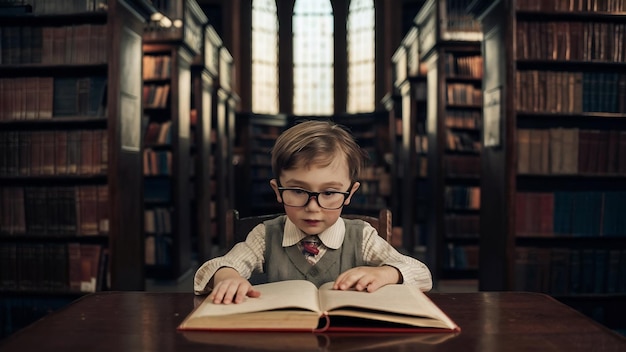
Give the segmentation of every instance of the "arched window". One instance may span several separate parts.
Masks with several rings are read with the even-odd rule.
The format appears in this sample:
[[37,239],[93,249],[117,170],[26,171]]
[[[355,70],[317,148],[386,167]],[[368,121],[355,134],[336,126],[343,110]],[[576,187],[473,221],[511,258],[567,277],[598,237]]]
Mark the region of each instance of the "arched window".
[[348,85],[347,104],[347,113],[370,112],[375,111],[375,13],[373,0],[351,0],[349,7],[347,26]]
[[279,113],[278,88],[278,21],[276,4],[275,0],[253,0],[252,7],[252,111],[258,113],[275,114]]
[[334,57],[333,44],[334,32],[333,25],[334,21],[332,7],[329,0],[296,0],[294,5],[293,22],[293,54],[294,76],[294,91],[293,112],[297,115],[330,115],[334,113],[334,86],[333,69]]

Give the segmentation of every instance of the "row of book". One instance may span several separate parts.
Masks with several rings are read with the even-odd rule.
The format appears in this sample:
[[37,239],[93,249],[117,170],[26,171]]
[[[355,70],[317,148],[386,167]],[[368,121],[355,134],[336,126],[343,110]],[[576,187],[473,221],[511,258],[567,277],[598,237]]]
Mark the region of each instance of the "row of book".
[[445,72],[447,77],[469,77],[481,79],[483,75],[483,58],[479,55],[461,55],[450,53],[445,54]]
[[476,137],[471,134],[464,132],[446,130],[446,150],[451,151],[460,151],[479,152],[482,148],[481,142]]
[[561,113],[568,114],[592,112],[626,113],[626,75],[615,72],[577,72],[528,70],[516,72],[515,101],[515,107],[518,112],[543,113]]
[[448,238],[478,238],[480,229],[480,217],[476,214],[446,214],[444,218],[445,231]]
[[154,84],[147,84],[143,86],[143,97],[144,107],[149,108],[163,108],[167,107],[168,100],[170,88],[170,84],[164,84],[160,85]]
[[446,208],[452,210],[459,210],[463,209],[468,210],[476,210],[480,209],[480,187],[470,186],[446,186],[444,192],[444,203]]
[[427,154],[428,150],[428,135],[416,134],[415,137],[415,152],[418,154]]
[[522,1],[516,1],[516,9],[520,10],[539,11],[551,11],[549,10],[570,12],[574,11],[595,12],[622,12],[626,11],[626,4],[621,0],[526,0]]
[[590,130],[574,128],[552,128],[548,129],[517,129],[517,146],[518,150],[517,169],[519,174],[557,174],[580,175],[626,175],[626,132],[615,130]]
[[45,120],[54,118],[67,117],[101,118],[105,116],[106,86],[106,76],[94,76],[92,77],[28,77],[6,78],[0,79],[0,121],[25,120]]
[[34,243],[2,242],[0,246],[0,291],[37,291],[60,292],[94,292],[103,288],[105,284],[106,268],[105,264],[107,251],[103,245],[74,242],[64,243]]
[[109,233],[109,195],[107,186],[84,186],[36,187],[0,187],[0,234],[13,235],[58,236],[91,236]]
[[479,268],[479,245],[462,245],[448,242],[446,250],[444,253],[444,268],[448,269],[463,270],[474,270]]
[[95,129],[97,130],[62,130],[40,131],[8,131],[0,132],[0,176],[11,177],[52,175],[56,176],[77,175],[101,175],[106,173],[108,169],[108,136],[106,130]]
[[385,172],[373,177],[365,177],[362,181],[358,192],[353,195],[350,204],[356,206],[363,206],[381,209],[385,207],[386,203],[383,197],[390,194],[391,186],[391,180]]
[[142,76],[144,80],[155,79],[166,79],[170,78],[171,74],[171,56],[160,55],[156,56],[152,55],[143,55],[143,65]]
[[170,120],[165,122],[161,123],[153,121],[149,123],[145,131],[144,138],[144,144],[148,146],[151,145],[167,145],[171,144],[172,140],[172,134],[171,129],[172,121]]
[[445,115],[444,123],[446,127],[450,128],[467,129],[480,129],[482,125],[482,115],[480,111],[471,110],[467,110],[447,109]]
[[173,241],[171,237],[167,235],[158,234],[146,236],[144,245],[145,251],[145,259],[144,261],[146,265],[151,265],[166,266],[171,264],[172,260],[172,251]]
[[607,62],[623,62],[626,58],[626,24],[607,22],[567,22],[563,21],[555,22],[541,22],[519,21],[516,27],[516,59],[550,60],[594,61]]
[[542,292],[555,295],[598,294],[622,293],[626,292],[626,250],[621,249],[591,248],[580,249],[576,248],[555,248],[517,247],[515,253],[515,289],[522,291]]
[[481,172],[480,155],[444,155],[443,165],[444,169],[444,174],[448,177],[479,177]]
[[473,85],[475,84],[461,83],[448,83],[446,89],[447,87],[447,94],[446,96],[448,104],[471,105],[475,105],[482,104],[482,89],[478,86]]
[[445,18],[446,30],[450,32],[480,32],[482,27],[480,22],[472,15],[467,12],[467,7],[469,3],[467,0],[446,0],[445,7],[446,5],[446,14]]
[[0,37],[2,48],[0,58],[0,64],[6,65],[15,64],[38,64],[49,65],[72,64],[104,64],[107,60],[106,34],[107,30],[106,25],[86,24],[54,27],[42,26],[0,26]]
[[172,174],[172,152],[168,150],[161,150],[145,149],[143,152],[143,176],[154,176],[161,175],[163,176]]
[[172,247],[173,242],[171,237],[172,231],[171,215],[172,210],[168,208],[159,207],[144,210],[145,243],[144,252],[145,256],[144,261],[146,265],[171,265]]
[[555,236],[566,237],[626,237],[626,218],[623,213],[626,209],[626,192],[620,191],[609,192],[589,191],[560,191],[556,192],[517,192],[515,199],[516,236],[525,237],[551,237]]
[[156,235],[171,234],[172,230],[172,224],[171,215],[172,211],[170,208],[162,207],[155,207],[153,208],[146,208],[144,211],[144,233],[151,235]]
[[150,177],[144,179],[144,201],[150,203],[169,203],[172,198],[171,188],[172,182],[169,177]]

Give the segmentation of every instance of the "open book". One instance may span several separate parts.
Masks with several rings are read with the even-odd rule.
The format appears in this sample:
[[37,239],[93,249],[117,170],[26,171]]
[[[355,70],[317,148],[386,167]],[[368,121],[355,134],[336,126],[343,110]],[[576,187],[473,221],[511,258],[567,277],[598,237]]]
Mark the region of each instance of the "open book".
[[241,304],[215,304],[206,299],[187,316],[179,326],[178,330],[205,330],[240,331],[244,330],[265,331],[309,331],[313,332],[332,331],[378,331],[397,332],[404,331],[419,332],[448,332],[461,331],[458,326],[418,288],[407,285],[387,285],[371,293],[352,290],[344,291],[332,289],[333,282],[326,283],[318,289],[312,282],[304,280],[291,280],[253,286],[262,294],[257,298],[248,298]]

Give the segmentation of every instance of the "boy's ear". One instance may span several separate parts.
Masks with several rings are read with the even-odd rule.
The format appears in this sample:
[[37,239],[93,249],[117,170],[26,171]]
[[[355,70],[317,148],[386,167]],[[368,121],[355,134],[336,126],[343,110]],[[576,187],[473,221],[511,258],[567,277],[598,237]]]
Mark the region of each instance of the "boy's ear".
[[274,190],[276,197],[277,201],[282,204],[282,199],[278,190],[278,183],[276,179],[271,179],[270,181],[270,185],[273,190]]
[[360,186],[360,182],[356,181],[355,181],[352,186],[352,187],[349,192],[350,192],[350,194],[344,203],[344,205],[349,205],[352,197],[355,192],[357,191]]

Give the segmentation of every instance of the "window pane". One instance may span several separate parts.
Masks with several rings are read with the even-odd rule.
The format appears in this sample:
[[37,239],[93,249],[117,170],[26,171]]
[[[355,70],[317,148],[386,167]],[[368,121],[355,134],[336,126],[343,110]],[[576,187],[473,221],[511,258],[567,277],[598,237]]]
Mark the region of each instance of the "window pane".
[[375,77],[375,16],[373,0],[352,0],[350,2],[347,26],[348,83],[347,110],[348,113],[368,112],[374,111],[375,107],[374,95]]
[[294,115],[329,115],[334,113],[334,91],[333,66],[334,58],[333,43],[334,35],[332,6],[328,0],[296,0],[294,7],[293,24],[294,92]]
[[275,0],[253,0],[252,5],[252,111],[258,113],[275,114],[279,112],[278,89],[278,20]]

